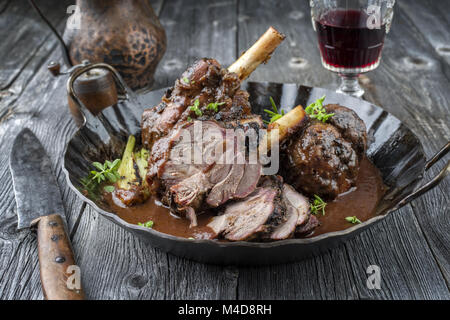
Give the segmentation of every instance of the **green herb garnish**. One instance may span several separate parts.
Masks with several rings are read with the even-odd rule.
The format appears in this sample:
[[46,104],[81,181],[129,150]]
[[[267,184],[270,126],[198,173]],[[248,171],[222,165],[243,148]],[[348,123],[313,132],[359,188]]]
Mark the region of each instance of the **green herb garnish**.
[[[88,176],[81,179],[80,181],[84,188],[88,193],[89,196],[93,198],[97,198],[98,188],[102,182],[106,182],[113,183],[117,182],[120,176],[117,170],[120,165],[120,159],[117,159],[112,162],[107,159],[104,164],[97,162],[93,162],[92,165],[100,171],[91,170]],[[114,186],[105,186],[103,191],[110,192],[114,191]]]
[[113,192],[115,189],[115,187],[111,185],[106,186],[104,187],[104,191],[108,192],[109,193]]
[[213,103],[209,103],[206,107],[207,110],[213,110],[214,112],[218,112],[218,107],[226,103],[224,102],[219,102],[221,103],[215,102],[211,102]]
[[194,105],[193,105],[189,107],[191,111],[192,111],[198,116],[202,116],[202,112],[199,108],[199,103],[200,105],[199,99],[197,99],[194,101]]
[[188,78],[186,77],[185,77],[182,79],[184,83],[189,84],[190,84],[190,82]]
[[93,164],[99,171],[91,171],[92,176],[92,180],[96,180],[98,184],[99,183],[103,181],[108,181],[112,183],[115,183],[120,177],[120,176],[117,171],[118,168],[120,164],[120,159],[117,159],[112,162],[106,160],[104,164],[102,165],[101,163],[97,162],[93,162]]
[[325,100],[325,96],[323,96],[315,101],[315,102],[310,104],[305,110],[305,111],[311,118],[316,119],[325,123],[329,118],[335,115],[334,113],[327,113],[325,108],[323,106],[323,101]]
[[146,223],[140,223],[139,221],[138,226],[140,226],[148,228],[152,228],[154,224],[154,222],[150,220],[151,221],[144,222]]
[[346,217],[345,220],[353,224],[358,224],[363,223],[355,216],[351,217]]
[[327,204],[327,203],[322,200],[318,195],[314,195],[314,198],[313,203],[310,204],[310,209],[312,214],[316,215],[317,214],[321,211],[323,216],[324,214],[325,216],[325,208]]
[[98,185],[95,180],[91,180],[89,176],[81,179],[80,178],[80,183],[81,183],[83,187],[83,191],[86,192],[90,199],[97,199],[98,197]]
[[267,124],[270,124],[281,118],[281,117],[285,115],[284,109],[283,111],[282,109],[280,114],[278,111],[278,109],[272,97],[269,98],[270,101],[272,106],[272,110],[264,109],[265,112],[271,116],[270,121],[263,121]]

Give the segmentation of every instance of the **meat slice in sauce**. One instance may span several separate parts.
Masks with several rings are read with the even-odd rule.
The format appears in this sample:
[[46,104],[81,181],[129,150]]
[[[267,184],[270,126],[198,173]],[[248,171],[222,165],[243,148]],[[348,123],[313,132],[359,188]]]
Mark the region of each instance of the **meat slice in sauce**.
[[232,241],[236,241],[251,240],[270,233],[271,228],[269,222],[274,212],[275,206],[275,199],[278,192],[271,188],[260,187],[245,199],[235,203],[227,205],[224,214],[214,218],[208,225],[216,234],[221,235],[226,239]]
[[[297,228],[307,224],[310,219],[309,204],[308,199],[295,191],[292,187],[283,183],[281,176],[268,176],[261,179],[259,186],[256,190],[245,199],[226,205],[223,214],[215,217],[212,220],[208,225],[217,235],[231,241],[254,240],[277,240],[286,239],[293,236]],[[312,228],[307,229],[312,231]]]
[[301,225],[297,226],[297,227],[295,231],[295,235],[298,237],[304,237],[309,235],[314,231],[316,227],[318,227],[320,223],[317,217],[313,215],[310,215],[308,220],[304,223]]
[[310,205],[308,199],[304,196],[297,192],[289,184],[284,184],[282,194],[282,202],[285,208],[286,212],[286,221],[275,228],[273,232],[270,237],[273,240],[279,240],[288,238],[293,235],[297,227],[304,224],[308,221],[310,214]]

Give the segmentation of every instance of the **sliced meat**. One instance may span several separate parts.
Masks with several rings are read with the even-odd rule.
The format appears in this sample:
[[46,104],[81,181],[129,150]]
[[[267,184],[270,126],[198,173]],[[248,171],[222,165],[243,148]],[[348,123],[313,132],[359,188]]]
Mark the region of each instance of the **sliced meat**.
[[[142,139],[145,146],[151,150],[148,173],[146,179],[153,193],[162,197],[163,203],[169,205],[176,211],[184,211],[188,206],[196,211],[209,207],[216,207],[233,198],[244,198],[255,190],[261,171],[259,164],[246,165],[245,153],[236,152],[235,156],[240,162],[233,164],[222,164],[215,155],[217,150],[224,146],[213,141],[205,142],[199,147],[196,138],[182,140],[186,133],[192,137],[196,121],[187,121],[189,117],[195,120],[201,120],[203,136],[214,136],[213,132],[219,135],[226,145],[226,129],[242,128],[245,132],[248,128],[259,128],[263,125],[261,117],[251,114],[248,92],[240,90],[240,81],[237,75],[229,72],[215,60],[204,58],[193,63],[176,82],[174,88],[168,90],[158,106],[145,110],[142,120]],[[180,162],[189,153],[192,163]],[[197,112],[189,107],[196,103],[198,108]],[[195,182],[203,185],[190,186]],[[207,107],[213,102],[216,107]],[[202,159],[196,161],[199,154]]]
[[291,186],[283,183],[283,179],[279,176],[264,176],[260,181],[258,188],[246,198],[230,204],[226,204],[224,214],[214,217],[208,225],[219,236],[231,241],[252,240],[258,240],[265,241],[286,239],[291,237],[295,234],[304,235],[312,231],[317,226],[315,217],[311,219],[309,208],[310,206],[308,199],[294,190]]
[[232,199],[244,198],[255,190],[261,174],[261,167],[258,163],[254,164],[249,164],[245,156],[246,148],[240,148],[240,143],[237,135],[229,133],[215,121],[196,121],[179,127],[169,135],[156,141],[153,146],[151,156],[151,166],[147,176],[147,181],[156,187],[163,203],[169,206],[176,212],[186,215],[187,208],[199,214],[209,208],[215,208]]
[[197,208],[201,207],[204,196],[208,192],[212,185],[208,180],[208,177],[203,172],[199,172],[183,180],[179,183],[173,186],[169,189],[173,199],[176,206],[177,211],[184,211],[186,207],[190,207],[195,210]]
[[[169,135],[158,140],[152,147],[149,162],[149,168],[146,179],[149,185],[153,185],[155,181],[159,182],[168,180],[170,186],[206,168],[216,161],[213,151],[223,143],[225,135],[225,130],[215,122],[211,121],[203,121],[201,124],[201,132],[195,133],[196,128],[195,123],[186,123],[182,126],[180,126]],[[203,138],[201,146],[196,139],[199,134]],[[156,184],[160,187],[160,182]]]
[[258,163],[254,164],[246,163],[244,169],[244,173],[242,178],[239,183],[239,184],[234,192],[234,198],[240,199],[244,198],[254,191],[256,187],[261,176],[262,165]]
[[214,217],[208,225],[219,236],[231,241],[252,240],[260,239],[261,240],[268,240],[273,230],[279,225],[285,222],[286,211],[281,202],[281,187],[283,183],[281,176],[268,176],[261,178],[259,186],[255,191],[245,198],[236,202],[226,205],[224,213],[220,216]]
[[225,178],[213,186],[206,200],[209,206],[213,207],[217,207],[220,205],[233,198],[240,183],[243,178],[245,165],[245,156],[238,152],[235,158],[231,169]]
[[286,213],[286,221],[275,228],[273,232],[270,237],[273,240],[277,240],[286,239],[292,236],[297,227],[304,224],[308,221],[310,213],[309,212],[310,205],[308,199],[299,193],[293,188],[288,184],[284,184],[282,194],[282,202],[285,207]]
[[221,235],[226,239],[232,241],[241,241],[255,239],[263,234],[267,234],[270,229],[268,223],[274,211],[277,191],[271,188],[266,188],[262,187],[257,189],[249,196],[244,200],[228,205],[225,210],[224,214],[213,218],[208,225],[217,235]]
[[308,221],[302,225],[297,227],[295,231],[296,236],[299,237],[304,237],[310,235],[314,230],[320,223],[316,216],[312,215],[310,215]]

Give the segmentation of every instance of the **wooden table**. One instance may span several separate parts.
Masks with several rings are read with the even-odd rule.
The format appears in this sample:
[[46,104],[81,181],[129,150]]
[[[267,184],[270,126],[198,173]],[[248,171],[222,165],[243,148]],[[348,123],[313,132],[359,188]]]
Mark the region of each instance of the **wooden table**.
[[[53,78],[45,68],[50,59],[62,61],[55,38],[24,0],[0,0],[0,132],[0,299],[42,299],[35,236],[28,231],[17,231],[16,206],[8,163],[8,159],[13,139],[22,128],[29,127],[38,135],[51,157],[63,196],[73,246],[82,271],[82,280],[88,297],[92,299],[450,299],[450,269],[450,179],[389,217],[385,221],[336,249],[314,258],[293,264],[255,268],[222,267],[198,263],[179,258],[153,248],[100,216],[78,198],[67,186],[61,167],[61,157],[64,147],[77,129],[68,112],[64,77]],[[171,85],[177,76],[196,58],[205,56],[217,58],[223,65],[229,65],[272,24],[287,35],[286,41],[276,52],[268,65],[261,66],[250,79],[300,83],[305,85],[335,88],[338,84],[338,77],[322,68],[310,17],[308,1],[230,0],[217,1],[203,0],[154,0],[152,4],[167,32],[168,49],[157,71],[155,89]],[[392,29],[387,38],[381,67],[361,78],[367,93],[363,98],[381,106],[402,120],[418,135],[428,156],[432,155],[450,139],[450,85],[450,1],[418,0],[413,1],[399,0],[396,6]],[[44,12],[61,32],[64,28],[67,6],[75,1],[39,1]],[[381,270],[381,290],[369,290],[366,285],[368,265],[378,265]],[[438,172],[439,165],[426,174],[426,180]]]

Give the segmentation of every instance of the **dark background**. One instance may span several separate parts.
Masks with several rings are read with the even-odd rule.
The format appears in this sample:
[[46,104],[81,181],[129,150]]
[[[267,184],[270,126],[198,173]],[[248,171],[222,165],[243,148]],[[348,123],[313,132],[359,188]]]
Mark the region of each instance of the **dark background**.
[[[35,236],[26,231],[16,232],[16,207],[8,164],[12,140],[23,127],[30,127],[41,140],[52,159],[64,200],[73,246],[83,273],[82,280],[88,297],[98,299],[380,299],[449,299],[450,263],[449,209],[450,183],[448,178],[439,186],[389,217],[385,221],[336,249],[317,257],[293,264],[255,268],[222,267],[202,264],[175,257],[148,246],[119,227],[104,219],[83,203],[67,187],[61,168],[61,157],[64,147],[76,128],[68,112],[64,77],[52,78],[45,67],[50,59],[62,61],[56,39],[24,0],[0,0],[0,299],[42,299]],[[166,30],[168,41],[167,53],[157,69],[155,88],[168,86],[196,58],[206,56],[215,58],[224,65],[229,65],[272,24],[288,37],[267,65],[259,67],[250,79],[298,83],[329,88],[338,87],[338,77],[322,68],[309,13],[308,1],[228,0],[215,1],[203,0],[153,0],[152,4]],[[449,121],[450,35],[450,1],[420,0],[397,1],[391,33],[387,37],[381,67],[361,78],[366,92],[365,99],[383,107],[406,123],[421,139],[427,156],[431,156],[450,139]],[[66,9],[73,1],[37,1],[49,19],[63,32],[66,17]],[[369,290],[366,286],[366,267],[374,264],[381,267],[381,290]],[[434,176],[440,170],[438,165],[429,171],[425,179]]]

